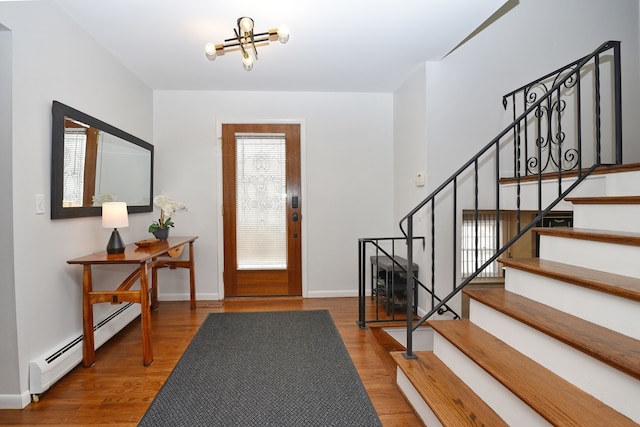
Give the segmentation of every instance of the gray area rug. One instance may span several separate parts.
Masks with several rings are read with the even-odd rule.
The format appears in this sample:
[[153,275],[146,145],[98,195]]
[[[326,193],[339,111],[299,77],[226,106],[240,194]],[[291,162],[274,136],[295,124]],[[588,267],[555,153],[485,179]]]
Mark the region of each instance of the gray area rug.
[[145,414],[140,422],[140,426],[352,426],[368,427],[381,424],[336,327],[328,311],[298,311],[292,312],[238,313],[213,313],[208,316]]

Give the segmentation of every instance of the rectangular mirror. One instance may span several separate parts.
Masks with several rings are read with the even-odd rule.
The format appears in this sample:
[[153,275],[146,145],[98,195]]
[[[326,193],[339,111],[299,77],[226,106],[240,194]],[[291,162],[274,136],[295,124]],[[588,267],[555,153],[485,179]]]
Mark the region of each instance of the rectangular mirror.
[[152,212],[153,176],[153,163],[154,149],[153,145],[95,118],[56,101],[52,103],[52,168],[51,219],[57,219],[101,215],[101,204],[106,201],[126,201],[129,213]]

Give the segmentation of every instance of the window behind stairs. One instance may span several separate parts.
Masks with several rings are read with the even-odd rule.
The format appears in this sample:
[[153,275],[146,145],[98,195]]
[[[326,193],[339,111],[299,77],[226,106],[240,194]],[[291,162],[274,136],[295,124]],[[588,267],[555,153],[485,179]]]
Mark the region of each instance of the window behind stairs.
[[[493,256],[498,248],[498,244],[497,237],[503,235],[502,230],[502,220],[496,222],[496,217],[495,212],[479,212],[477,218],[475,212],[463,212],[462,235],[462,240],[461,244],[462,250],[462,278],[468,277]],[[476,277],[480,278],[497,277],[501,277],[502,273],[498,261],[493,261],[485,270]]]

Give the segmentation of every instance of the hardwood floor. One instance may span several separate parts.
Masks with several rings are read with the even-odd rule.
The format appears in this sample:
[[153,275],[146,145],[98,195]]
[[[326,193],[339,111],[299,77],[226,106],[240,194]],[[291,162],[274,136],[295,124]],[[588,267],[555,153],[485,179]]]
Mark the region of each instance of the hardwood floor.
[[148,367],[142,366],[141,331],[139,318],[135,320],[96,352],[96,365],[87,369],[78,366],[42,395],[38,403],[33,403],[21,410],[0,410],[0,425],[89,425],[98,424],[120,426],[136,425],[170,373],[208,313],[221,312],[308,310],[324,309],[329,310],[362,379],[363,383],[384,426],[423,426],[422,422],[417,418],[388,373],[383,362],[376,353],[372,334],[357,327],[358,307],[357,298],[295,299],[248,299],[226,300],[224,304],[200,302],[196,310],[189,310],[189,302],[161,302],[159,310],[152,313],[152,332],[154,363]]

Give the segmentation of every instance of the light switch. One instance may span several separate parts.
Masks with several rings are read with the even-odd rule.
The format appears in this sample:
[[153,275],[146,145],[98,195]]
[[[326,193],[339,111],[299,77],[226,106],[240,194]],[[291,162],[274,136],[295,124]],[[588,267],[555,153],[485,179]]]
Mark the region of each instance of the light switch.
[[36,194],[35,197],[35,213],[38,214],[44,214],[45,212],[45,207],[44,194]]
[[425,184],[424,172],[422,171],[418,171],[416,174],[415,181],[415,185],[418,187],[424,186]]

